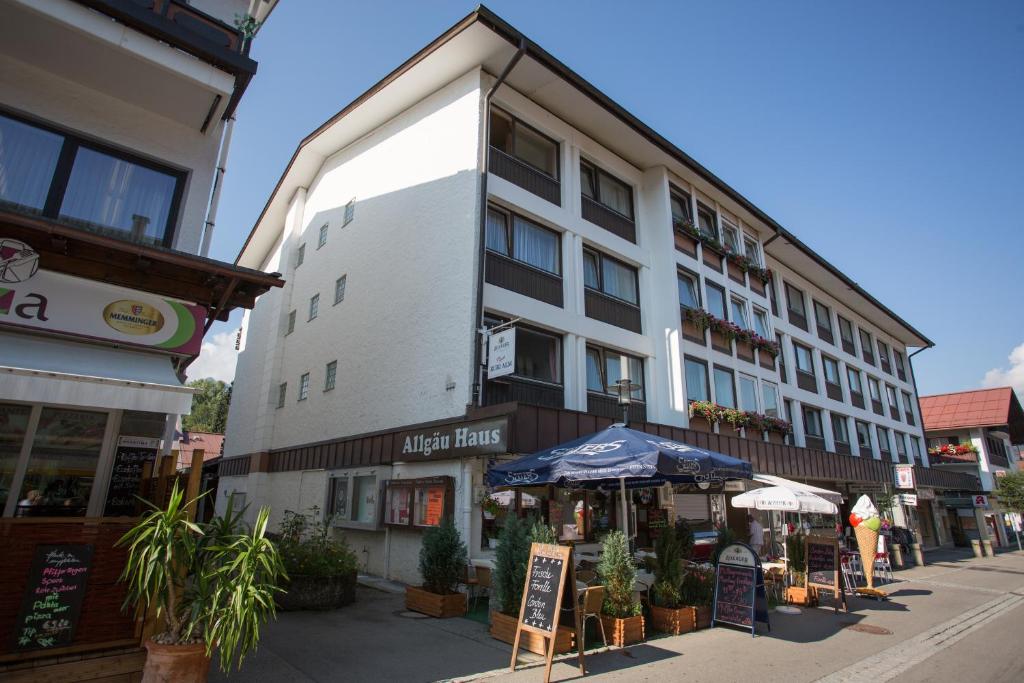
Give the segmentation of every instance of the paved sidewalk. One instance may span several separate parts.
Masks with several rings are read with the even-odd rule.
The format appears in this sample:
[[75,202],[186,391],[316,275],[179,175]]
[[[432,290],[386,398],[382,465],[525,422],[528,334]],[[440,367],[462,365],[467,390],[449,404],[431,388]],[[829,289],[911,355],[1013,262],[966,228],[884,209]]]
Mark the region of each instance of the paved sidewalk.
[[[834,674],[834,681],[883,681],[906,660],[926,668],[957,641],[974,642],[981,628],[1000,629],[1002,622],[1024,623],[1024,553],[1006,551],[993,558],[974,559],[969,551],[935,551],[928,554],[928,565],[897,572],[898,582],[887,588],[892,598],[885,603],[853,597],[849,614],[828,609],[809,609],[798,615],[771,614],[771,633],[759,627],[759,637],[721,627],[675,637],[654,637],[637,646],[587,654],[588,679],[645,681],[685,676],[687,681],[813,681]],[[527,668],[508,674],[511,647],[490,638],[485,625],[471,620],[417,618],[404,611],[403,596],[360,586],[355,605],[331,612],[284,613],[266,630],[258,652],[247,660],[243,670],[230,676],[211,671],[211,681],[286,681],[293,683],[316,681],[419,681],[488,679],[488,683],[540,680],[540,658],[530,654],[521,661]],[[567,680],[580,677],[573,655],[554,666],[552,680]],[[1024,681],[1024,670],[1011,667],[1010,674]],[[870,666],[870,679],[857,675]]]

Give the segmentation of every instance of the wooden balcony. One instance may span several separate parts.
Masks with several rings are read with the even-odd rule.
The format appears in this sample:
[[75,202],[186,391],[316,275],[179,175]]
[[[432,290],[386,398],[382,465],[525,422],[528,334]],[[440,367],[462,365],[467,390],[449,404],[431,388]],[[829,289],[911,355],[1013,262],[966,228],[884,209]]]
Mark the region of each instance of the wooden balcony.
[[486,255],[486,264],[485,279],[488,283],[558,307],[563,307],[563,291],[562,278],[489,250]]
[[585,196],[581,196],[582,206],[582,217],[586,220],[599,226],[618,236],[636,244],[636,229],[635,222],[624,215],[620,214]]
[[485,405],[492,405],[513,402],[552,408],[564,408],[564,387],[511,376],[507,376],[499,379],[487,381],[485,389]]
[[641,333],[641,312],[640,307],[588,288],[585,292],[585,315],[590,318],[598,320],[637,333]]
[[[617,422],[621,422],[623,412],[617,398],[603,394],[588,392],[587,412],[592,415],[614,419]],[[635,422],[646,422],[646,407],[645,403],[634,400],[628,408],[629,420],[631,424]]]
[[561,206],[561,186],[559,181],[538,170],[514,157],[494,147],[489,147],[489,171],[502,178],[558,206]]

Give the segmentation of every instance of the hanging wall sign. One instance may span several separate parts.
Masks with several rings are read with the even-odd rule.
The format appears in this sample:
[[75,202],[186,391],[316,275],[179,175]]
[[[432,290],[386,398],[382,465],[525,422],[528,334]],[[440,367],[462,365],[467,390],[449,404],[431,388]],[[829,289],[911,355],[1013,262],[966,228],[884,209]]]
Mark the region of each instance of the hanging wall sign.
[[501,417],[485,420],[441,425],[427,429],[401,432],[396,435],[394,461],[435,460],[507,452],[508,432],[508,417]]
[[181,354],[196,355],[200,350],[206,311],[203,307],[157,296],[149,293],[111,285],[38,268],[38,258],[30,247],[14,240],[0,238],[0,325],[39,329]]
[[756,621],[764,623],[770,628],[763,574],[759,557],[747,544],[735,543],[724,548],[719,556],[719,563],[717,568],[713,609],[713,624],[721,623],[750,629],[751,635],[755,634]]
[[488,336],[488,379],[492,379],[514,373],[515,359],[516,333],[514,326]]
[[87,586],[94,547],[90,545],[38,545],[29,571],[27,591],[24,595],[22,607],[14,626],[15,648],[22,651],[63,647],[72,644]]
[[915,489],[913,466],[909,465],[894,465],[895,487],[899,489]]

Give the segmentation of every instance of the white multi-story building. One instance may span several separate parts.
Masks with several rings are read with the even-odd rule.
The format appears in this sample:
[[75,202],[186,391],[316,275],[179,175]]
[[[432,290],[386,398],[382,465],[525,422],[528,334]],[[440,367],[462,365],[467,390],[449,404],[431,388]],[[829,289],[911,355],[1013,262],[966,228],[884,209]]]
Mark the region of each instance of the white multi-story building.
[[[485,561],[494,520],[479,505],[487,459],[507,453],[525,453],[594,431],[622,416],[612,384],[625,377],[637,385],[629,411],[631,424],[747,458],[759,471],[878,491],[892,484],[892,463],[903,462],[929,477],[908,350],[932,343],[733,189],[491,12],[481,8],[464,19],[307,137],[299,146],[238,257],[239,265],[285,273],[286,287],[266,293],[246,316],[221,474],[221,502],[229,492],[245,493],[249,502],[272,503],[275,516],[316,505],[339,517],[370,571],[413,581],[419,528],[437,520],[426,501],[443,499],[443,512],[453,514],[475,557]],[[707,401],[794,423],[789,437],[749,425],[739,430],[689,417],[692,401]],[[516,345],[514,374],[486,380],[484,329],[513,322]],[[552,525],[568,517],[572,493],[540,490],[514,497],[513,510],[542,513]],[[584,536],[615,520],[598,494],[581,494],[595,515]],[[496,431],[497,445],[457,445],[462,430]],[[717,499],[686,502],[744,525]],[[773,340],[781,342],[780,364],[774,358]]]
[[[278,277],[207,258],[233,113],[257,67],[247,49],[254,30],[276,3],[263,0],[7,0],[0,4],[0,517],[5,559],[0,577],[0,631],[11,634],[0,643],[0,679],[131,676],[142,667],[142,621],[134,614],[106,608],[124,601],[124,585],[116,581],[125,563],[125,549],[113,547],[141,511],[137,496],[159,493],[154,474],[173,474],[172,441],[176,419],[190,412],[193,390],[184,386],[188,365],[198,356],[205,331],[236,308],[252,306],[260,293],[283,284]],[[67,627],[53,633],[17,616],[54,545],[79,560],[87,573],[76,595],[83,612],[63,604]]]

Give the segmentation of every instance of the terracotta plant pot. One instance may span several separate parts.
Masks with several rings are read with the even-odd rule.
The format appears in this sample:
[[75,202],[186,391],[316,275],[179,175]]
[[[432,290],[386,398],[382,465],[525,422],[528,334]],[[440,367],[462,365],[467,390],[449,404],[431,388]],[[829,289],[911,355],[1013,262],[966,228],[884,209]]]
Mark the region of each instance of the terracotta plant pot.
[[[490,635],[497,640],[510,644],[514,644],[518,619],[499,612],[491,612]],[[547,655],[547,639],[541,635],[530,631],[522,631],[520,638],[520,648],[542,655]],[[574,628],[559,625],[555,641],[555,654],[569,653],[575,646]]]
[[697,629],[711,628],[712,618],[712,607],[705,605],[693,607],[695,614],[695,623]]
[[695,607],[665,608],[651,605],[651,625],[653,630],[670,633],[677,635],[690,632],[696,629],[696,611]]
[[210,664],[210,658],[206,655],[206,644],[166,645],[159,644],[147,639],[145,645],[147,656],[142,675],[141,683],[203,683],[207,681]]
[[437,594],[420,587],[407,586],[405,603],[406,609],[438,618],[446,618],[462,616],[466,613],[467,607],[466,593],[457,593],[446,595]]
[[610,644],[621,647],[643,641],[645,637],[644,628],[645,624],[643,616],[635,616],[624,618],[617,618],[602,615],[600,618],[603,624],[606,635]]

